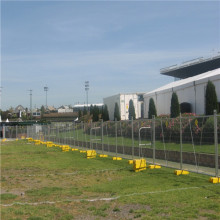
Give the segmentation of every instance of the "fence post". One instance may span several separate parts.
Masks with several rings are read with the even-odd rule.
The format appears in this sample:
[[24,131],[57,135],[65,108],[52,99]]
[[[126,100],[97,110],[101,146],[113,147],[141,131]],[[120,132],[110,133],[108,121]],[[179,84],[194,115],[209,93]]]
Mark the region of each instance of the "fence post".
[[74,148],[76,146],[75,139],[75,122],[73,122],[73,136],[74,144]]
[[84,138],[83,132],[84,134],[84,125],[82,120],[81,123],[81,133],[80,137],[81,135],[80,142],[79,146],[82,147],[84,145],[83,136]]
[[133,121],[133,117],[131,117],[132,129],[132,159],[134,159],[134,132]]
[[153,164],[155,164],[155,117],[153,114],[152,118],[153,122],[152,120],[153,124]]
[[182,161],[183,163],[182,156],[182,121],[181,112],[180,114],[180,168],[182,171]]
[[218,111],[214,110],[214,135],[215,151],[215,176],[218,177],[218,139],[217,126],[218,122],[217,124],[217,112]]
[[118,153],[117,146],[117,119],[115,117],[115,131],[116,145],[116,158],[117,156],[117,151]]
[[3,135],[3,139],[5,139],[5,130],[6,126],[4,125],[3,124],[2,130],[3,134],[1,135]]
[[18,126],[16,124],[16,140],[18,137]]
[[102,154],[104,154],[103,151],[104,151],[103,146],[103,118],[101,121],[101,140],[102,150]]

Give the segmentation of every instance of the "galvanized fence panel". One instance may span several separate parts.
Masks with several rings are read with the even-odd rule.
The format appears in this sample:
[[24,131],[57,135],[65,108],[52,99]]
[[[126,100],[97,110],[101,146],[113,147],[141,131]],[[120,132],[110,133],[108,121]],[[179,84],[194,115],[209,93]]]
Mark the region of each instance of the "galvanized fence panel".
[[[195,116],[190,117],[182,117],[182,134],[183,138],[182,142],[183,150],[183,169],[186,169],[201,173],[210,173],[210,175],[213,175],[215,171],[215,162],[214,164],[215,159],[214,152],[215,154],[214,133],[214,125],[213,116],[205,116],[201,117]],[[210,121],[212,125],[209,127]]]
[[220,131],[220,115],[208,116],[198,116],[190,114],[178,117],[174,119],[170,118],[159,118],[124,121],[114,121],[86,123],[80,122],[53,123],[49,125],[17,126],[5,126],[4,129],[5,138],[23,138],[30,137],[45,141],[51,141],[58,144],[63,144],[86,149],[94,149],[103,154],[107,153],[109,155],[122,157],[130,159],[139,158],[146,158],[148,163],[159,164],[163,166],[171,167],[177,169],[186,169],[195,172],[218,176],[219,172],[219,151]]

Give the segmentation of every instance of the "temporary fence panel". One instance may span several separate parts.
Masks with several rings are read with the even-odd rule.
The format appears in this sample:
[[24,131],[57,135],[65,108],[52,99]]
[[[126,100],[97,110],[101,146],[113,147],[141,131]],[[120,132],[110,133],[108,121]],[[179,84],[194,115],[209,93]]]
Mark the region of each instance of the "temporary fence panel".
[[198,116],[191,114],[185,114],[181,116],[173,119],[164,117],[159,118],[124,121],[114,121],[86,123],[69,122],[65,123],[53,123],[49,125],[15,126],[4,126],[4,138],[23,138],[30,137],[37,140],[50,141],[59,144],[70,145],[73,147],[80,147],[86,149],[93,149],[100,153],[107,154],[118,157],[124,157],[130,159],[145,158],[148,163],[157,164],[182,170],[187,170],[195,172],[203,173],[214,176],[219,176],[219,155],[220,123],[220,115],[206,116]]

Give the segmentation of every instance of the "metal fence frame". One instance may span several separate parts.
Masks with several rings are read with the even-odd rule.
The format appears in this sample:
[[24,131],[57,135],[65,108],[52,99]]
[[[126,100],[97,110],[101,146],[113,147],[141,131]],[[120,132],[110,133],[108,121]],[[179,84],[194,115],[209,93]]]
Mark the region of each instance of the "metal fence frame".
[[[166,143],[164,139],[164,130],[163,125],[175,119],[160,119],[153,117],[150,121],[149,119],[124,121],[120,121],[120,126],[117,126],[119,122],[115,121],[103,122],[104,121],[89,123],[78,123],[74,122],[58,123],[47,125],[18,126],[3,126],[3,138],[12,138],[31,137],[35,139],[42,139],[45,141],[52,141],[59,144],[67,144],[74,147],[78,147],[82,149],[87,149],[91,148],[93,139],[92,138],[92,131],[99,127],[99,132],[95,138],[96,142],[94,148],[99,152],[117,156],[119,155],[124,158],[133,159],[143,156],[142,150],[147,150],[150,152],[147,156],[147,161],[153,164],[161,163],[162,166],[170,167],[182,170],[186,168],[190,171],[212,175],[219,176],[219,159],[218,143],[220,127],[217,126],[220,121],[220,117],[215,110],[213,116],[206,116],[184,117],[180,116],[178,119],[179,127],[179,134],[177,134],[177,139],[179,142],[180,149],[175,153],[179,155],[179,162],[172,162],[167,160],[167,153],[172,152],[166,149]],[[214,122],[213,125],[213,136],[214,154],[210,154],[214,159],[214,166],[207,171],[208,167],[199,166],[197,162],[198,159],[196,155],[198,154],[195,149],[192,132],[192,125],[191,121],[200,117],[213,117]],[[187,164],[183,159],[183,155],[188,151],[183,151],[183,127],[184,121],[189,120],[188,126],[191,132],[191,137],[193,149],[193,153],[195,158],[195,164]],[[140,140],[141,136],[140,133],[141,123],[150,124],[151,147],[148,148],[140,146]],[[129,132],[131,146],[126,146],[123,144],[118,147],[118,139],[121,137],[122,141],[127,138],[122,133],[122,124],[126,128],[130,126],[130,134]],[[164,149],[164,159],[158,159],[155,153],[160,151],[156,145],[156,139],[158,139],[159,133],[162,134],[161,138]],[[135,146],[134,127],[135,122],[136,123],[138,132],[138,146]],[[110,134],[112,139],[115,138],[115,144],[109,144]],[[108,127],[112,127],[112,134],[108,129]],[[89,131],[89,141],[87,137]],[[96,143],[98,139],[100,143]],[[107,140],[104,144],[104,139]]]

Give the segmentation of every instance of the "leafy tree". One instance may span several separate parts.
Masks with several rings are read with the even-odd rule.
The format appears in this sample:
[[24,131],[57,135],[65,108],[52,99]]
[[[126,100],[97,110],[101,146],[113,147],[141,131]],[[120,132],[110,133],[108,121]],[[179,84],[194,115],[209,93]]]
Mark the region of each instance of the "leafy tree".
[[108,121],[109,119],[109,114],[108,110],[107,105],[103,105],[105,106],[102,108],[102,117],[103,121]]
[[136,118],[135,110],[133,101],[134,100],[130,99],[129,104],[129,110],[128,108],[129,112],[129,119],[130,121],[133,117],[134,121]]
[[206,115],[212,115],[214,110],[217,110],[217,113],[219,109],[218,108],[218,103],[217,96],[215,88],[215,85],[210,81],[208,81],[206,89],[205,98],[205,111]]
[[152,99],[151,97],[149,101],[149,105],[148,118],[151,119],[152,119],[153,114],[156,118],[157,114],[156,107],[154,101],[153,97]]
[[114,120],[117,119],[115,120],[120,121],[121,120],[121,116],[120,115],[118,103],[115,103],[114,114]]
[[171,100],[171,118],[175,118],[179,116],[180,114],[180,106],[177,94],[174,92],[173,92]]

